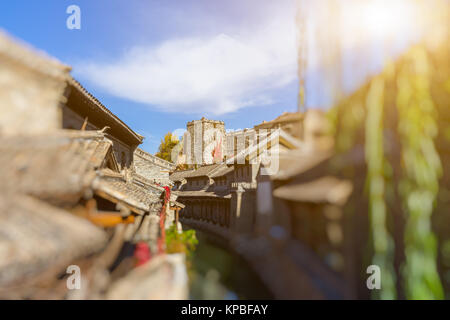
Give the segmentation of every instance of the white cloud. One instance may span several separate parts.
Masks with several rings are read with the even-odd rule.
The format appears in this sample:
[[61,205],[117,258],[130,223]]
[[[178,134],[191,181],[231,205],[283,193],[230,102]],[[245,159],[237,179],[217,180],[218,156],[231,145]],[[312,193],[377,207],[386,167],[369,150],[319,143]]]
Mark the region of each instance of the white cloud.
[[159,109],[171,112],[176,112],[219,115],[235,111],[244,107],[272,104],[276,100],[276,90],[285,86],[296,79],[296,42],[294,12],[286,12],[282,14],[273,14],[271,19],[253,28],[243,28],[242,32],[236,35],[220,34],[204,37],[188,37],[168,40],[154,46],[137,46],[129,49],[120,58],[110,63],[99,61],[90,61],[82,63],[74,68],[80,76],[113,95],[154,106]]
[[178,128],[172,131],[172,135],[176,136],[177,138],[181,140],[181,139],[186,131],[188,131],[184,128]]

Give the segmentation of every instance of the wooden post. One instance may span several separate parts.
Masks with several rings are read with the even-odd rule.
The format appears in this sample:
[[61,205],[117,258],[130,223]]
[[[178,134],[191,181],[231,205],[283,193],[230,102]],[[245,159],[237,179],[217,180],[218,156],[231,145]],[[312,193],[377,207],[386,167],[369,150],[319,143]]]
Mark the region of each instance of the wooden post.
[[175,207],[175,218],[176,226],[178,229],[179,214],[180,207],[179,209],[179,207]]
[[84,122],[81,128],[81,131],[85,131],[88,123],[88,118],[87,116],[84,120]]

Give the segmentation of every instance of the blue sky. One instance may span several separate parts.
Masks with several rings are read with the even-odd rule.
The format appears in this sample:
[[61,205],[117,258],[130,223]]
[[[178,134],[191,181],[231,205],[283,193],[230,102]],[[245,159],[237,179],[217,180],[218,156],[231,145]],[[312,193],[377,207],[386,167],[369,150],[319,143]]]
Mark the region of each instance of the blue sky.
[[[0,2],[0,27],[15,36],[46,52],[73,67],[72,74],[93,94],[133,129],[146,137],[143,148],[151,153],[156,152],[161,138],[166,132],[185,127],[187,122],[204,116],[225,121],[227,129],[251,127],[265,120],[271,120],[285,111],[296,111],[298,86],[295,18],[296,12],[296,0],[240,0],[215,1],[207,0],[164,0],[134,1],[52,0],[38,1],[16,0]],[[308,48],[312,58],[307,75],[308,106],[328,106],[323,78],[329,77],[317,61],[317,50]],[[343,72],[347,89],[351,90],[365,79],[368,73],[378,71],[382,60],[376,42],[367,47],[371,67],[357,76],[352,72]],[[73,3],[81,8],[81,30],[69,30],[66,26],[66,8]],[[344,50],[344,60],[349,70],[354,70],[354,44],[350,44]],[[310,31],[319,25],[321,19],[315,19],[323,10],[317,7],[309,12]],[[408,42],[404,32],[391,54],[401,52]],[[379,30],[375,28],[369,31],[375,36]],[[354,29],[356,25],[349,25],[348,29]],[[363,65],[368,62],[360,58]]]
[[[237,83],[228,80],[221,82],[217,79],[220,75],[207,73],[214,61],[208,62],[206,67],[195,65],[197,59],[208,58],[208,54],[236,47],[240,54],[252,54],[252,46],[245,47],[245,42],[258,28],[267,24],[268,10],[277,10],[282,16],[287,12],[279,9],[274,4],[258,5],[261,1],[145,1],[110,1],[74,0],[33,1],[19,0],[15,1],[1,1],[0,6],[0,27],[14,36],[23,40],[72,66],[72,74],[81,81],[84,86],[132,128],[146,137],[143,148],[151,152],[156,152],[161,137],[167,132],[180,128],[185,128],[186,122],[205,116],[226,121],[227,128],[233,129],[250,127],[265,120],[271,120],[284,111],[295,111],[297,88],[295,70],[286,76],[285,71],[279,72],[279,68],[287,68],[276,64],[272,67],[262,71],[263,81],[252,87],[255,76],[245,74],[251,72],[265,62],[265,57],[241,73],[235,67],[230,77],[236,74]],[[103,86],[102,82],[111,78],[111,74],[105,75],[105,69],[112,66],[117,69],[112,72],[123,72],[125,76],[132,76],[132,71],[127,70],[128,66],[121,66],[121,61],[127,58],[131,51],[143,51],[135,60],[145,62],[145,57],[163,45],[176,47],[166,49],[170,59],[150,68],[149,73],[156,68],[171,67],[178,54],[172,50],[183,49],[187,51],[204,50],[190,60],[193,76],[181,80],[178,86],[172,87],[169,81],[177,81],[177,71],[183,74],[183,70],[173,70],[166,74],[159,73],[160,77],[174,77],[170,80],[166,78],[161,86],[145,84],[160,81],[154,74],[139,73],[132,86],[142,86],[135,93],[122,92],[132,89],[126,85],[131,79],[123,79]],[[73,3],[81,8],[81,30],[70,30],[66,28],[66,8]],[[183,103],[183,99],[189,100],[193,89],[183,89],[185,81],[200,81],[197,95],[188,103]],[[178,97],[155,98],[159,89],[162,97],[175,89],[181,91]],[[228,87],[221,102],[213,97],[220,94],[219,86]],[[208,77],[214,77],[217,84],[207,85]],[[202,74],[196,80],[195,67],[201,68]],[[210,71],[216,73],[227,71],[226,67]],[[184,45],[175,42],[186,40],[194,43]],[[285,5],[294,8],[292,1],[285,1]],[[239,60],[245,70],[247,60]],[[150,96],[145,96],[148,90],[154,91]],[[267,81],[282,82],[272,85]],[[219,63],[225,59],[234,59],[225,56]],[[283,51],[280,58],[287,56]],[[271,80],[270,72],[275,76]],[[202,48],[202,41],[207,44]],[[219,103],[224,110],[219,110]],[[258,39],[254,45],[259,46]]]

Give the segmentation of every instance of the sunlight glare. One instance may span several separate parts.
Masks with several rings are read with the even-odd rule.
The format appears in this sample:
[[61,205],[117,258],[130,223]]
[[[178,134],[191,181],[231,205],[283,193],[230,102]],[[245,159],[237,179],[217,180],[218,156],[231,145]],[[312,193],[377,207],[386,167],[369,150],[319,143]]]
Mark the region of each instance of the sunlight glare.
[[365,1],[355,0],[351,0],[346,3],[343,12],[343,20],[344,32],[360,32],[372,40],[386,40],[406,34],[410,34],[416,29],[418,20],[416,16],[417,9],[412,0],[369,0]]

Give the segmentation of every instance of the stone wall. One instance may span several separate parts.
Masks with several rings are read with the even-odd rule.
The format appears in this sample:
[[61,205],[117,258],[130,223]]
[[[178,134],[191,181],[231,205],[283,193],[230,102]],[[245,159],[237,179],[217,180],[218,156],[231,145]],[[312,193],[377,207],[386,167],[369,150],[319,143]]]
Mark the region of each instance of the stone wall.
[[172,164],[164,160],[150,154],[138,148],[134,153],[134,166],[136,173],[148,179],[162,184],[167,185],[171,184],[169,177],[169,173],[175,170],[175,166]]

